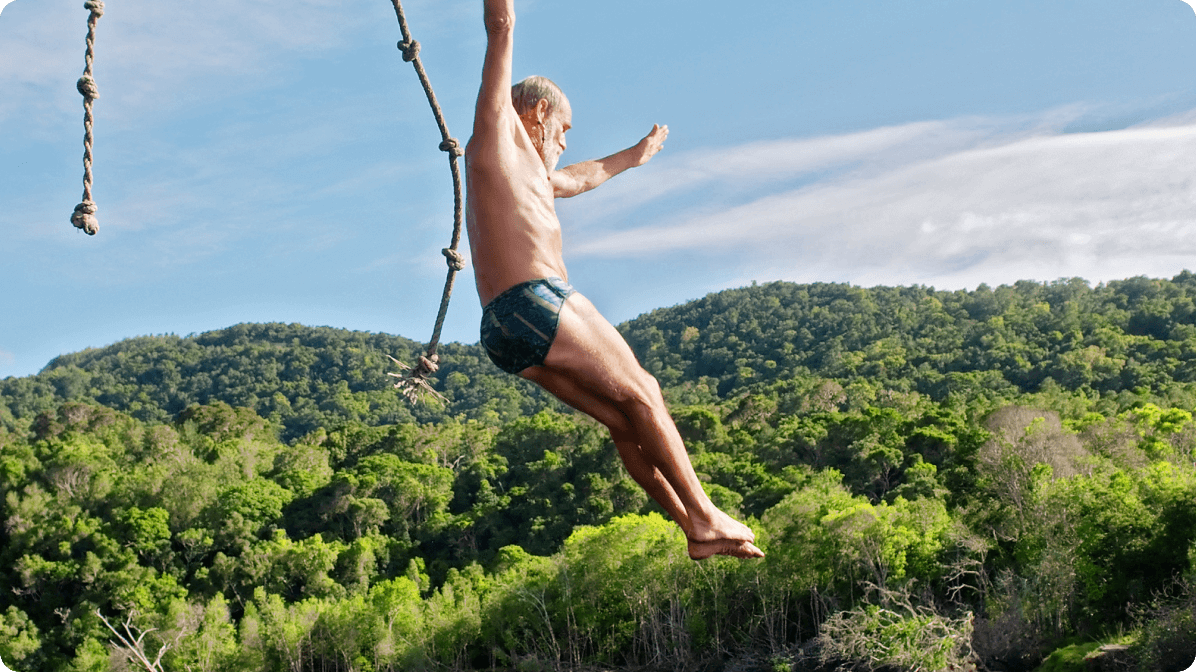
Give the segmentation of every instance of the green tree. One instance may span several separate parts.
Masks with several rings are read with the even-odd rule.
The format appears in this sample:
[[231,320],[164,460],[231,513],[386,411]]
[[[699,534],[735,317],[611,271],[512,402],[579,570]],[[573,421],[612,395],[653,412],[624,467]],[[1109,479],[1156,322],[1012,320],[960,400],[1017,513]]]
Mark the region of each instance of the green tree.
[[0,659],[21,668],[30,667],[38,663],[38,655],[41,645],[38,628],[23,611],[11,605],[0,615]]

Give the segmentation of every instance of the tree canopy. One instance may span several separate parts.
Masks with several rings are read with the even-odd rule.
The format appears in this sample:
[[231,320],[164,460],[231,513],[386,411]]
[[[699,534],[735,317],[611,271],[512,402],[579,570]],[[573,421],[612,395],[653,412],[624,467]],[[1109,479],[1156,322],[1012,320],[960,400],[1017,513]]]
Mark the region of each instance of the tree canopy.
[[386,385],[387,353],[411,357],[418,345],[399,337],[293,325],[244,325],[190,337],[144,337],[57,358],[36,376],[0,380],[0,607],[0,658],[16,670],[139,670],[161,653],[161,670],[284,670],[539,669],[588,666],[727,669],[964,669],[973,664],[1024,670],[1100,651],[1087,643],[1131,643],[1123,664],[1182,671],[1196,654],[1192,582],[1196,552],[1196,402],[1191,391],[1196,324],[1187,272],[1169,281],[1140,278],[1094,287],[1077,280],[961,292],[778,283],[732,290],[642,316],[620,327],[647,368],[660,378],[699,477],[717,505],[748,520],[768,556],[760,562],[688,560],[680,533],[624,472],[604,428],[493,367],[476,346],[448,344],[436,384],[448,402],[409,407]]

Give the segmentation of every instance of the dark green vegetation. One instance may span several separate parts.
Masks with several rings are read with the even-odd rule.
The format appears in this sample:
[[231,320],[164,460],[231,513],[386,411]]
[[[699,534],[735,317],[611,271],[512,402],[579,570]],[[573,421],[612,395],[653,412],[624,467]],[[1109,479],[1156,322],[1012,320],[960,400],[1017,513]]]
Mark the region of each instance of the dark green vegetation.
[[627,477],[603,429],[492,366],[476,346],[447,346],[437,385],[450,403],[408,408],[388,386],[386,353],[410,360],[417,344],[396,337],[290,325],[244,325],[192,337],[145,337],[57,358],[37,376],[0,381],[0,657],[16,670],[149,670],[161,652],[161,670],[382,670],[584,667],[813,669],[845,662],[859,669],[1035,669],[1074,669],[1114,640],[1130,645],[1120,659],[1144,670],[1184,670],[1196,655],[1196,591],[1192,587],[1196,532],[1196,276],[1185,273],[1169,281],[1138,278],[1093,288],[1078,280],[962,292],[778,283],[723,292],[642,316],[621,328],[647,368],[660,378],[697,470],[717,504],[749,519],[769,557],[761,561],[688,561],[681,535]]

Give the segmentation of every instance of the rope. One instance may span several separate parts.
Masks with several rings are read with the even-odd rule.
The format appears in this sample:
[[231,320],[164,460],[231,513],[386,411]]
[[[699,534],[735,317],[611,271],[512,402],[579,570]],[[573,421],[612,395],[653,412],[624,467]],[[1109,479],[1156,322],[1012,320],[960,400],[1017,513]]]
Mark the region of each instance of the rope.
[[419,56],[420,44],[411,37],[401,5],[400,0],[392,0],[402,37],[398,45],[404,61],[412,63],[425,93],[441,134],[440,150],[448,153],[454,189],[454,225],[450,246],[442,250],[447,262],[448,270],[441,301],[431,338],[425,354],[419,357],[418,362],[413,369],[393,357],[389,358],[407,371],[401,374],[395,373],[386,374],[400,380],[393,385],[413,404],[418,401],[421,390],[430,393],[443,400],[443,396],[433,389],[427,379],[437,371],[439,358],[436,352],[450,299],[456,273],[465,267],[465,258],[457,251],[462,233],[463,209],[462,183],[457,158],[464,155],[464,150],[456,138],[451,137],[441,109]]
[[98,20],[104,13],[104,4],[102,0],[87,0],[84,4],[84,8],[90,11],[86,41],[85,68],[82,76],[77,82],[77,89],[84,99],[84,185],[82,200],[75,208],[71,218],[72,225],[93,236],[98,232],[97,207],[92,198],[93,176],[92,172],[93,118],[93,101],[100,96],[93,75],[95,31]]

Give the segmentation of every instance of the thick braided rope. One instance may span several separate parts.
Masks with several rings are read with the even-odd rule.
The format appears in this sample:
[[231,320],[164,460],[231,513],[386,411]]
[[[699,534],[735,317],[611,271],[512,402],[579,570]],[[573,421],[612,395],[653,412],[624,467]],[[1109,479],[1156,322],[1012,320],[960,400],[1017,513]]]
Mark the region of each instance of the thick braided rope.
[[[442,137],[439,149],[448,153],[454,189],[454,225],[450,246],[442,250],[448,265],[448,270],[441,301],[431,338],[426,351],[414,368],[403,374],[387,374],[400,379],[395,385],[413,404],[418,398],[418,394],[421,389],[439,396],[426,380],[438,370],[438,357],[436,352],[450,299],[456,273],[465,267],[464,256],[457,251],[462,233],[463,211],[462,183],[457,158],[465,154],[458,140],[450,135],[445,120],[419,56],[420,44],[411,37],[405,18],[400,0],[392,0],[403,40],[398,43],[404,61],[412,63],[426,95]],[[408,368],[398,360],[394,360],[402,366]]]
[[72,224],[90,235],[94,235],[98,232],[97,207],[92,198],[93,175],[92,171],[93,121],[93,101],[100,96],[93,75],[95,31],[98,20],[104,13],[104,3],[100,0],[89,0],[84,3],[84,8],[89,10],[88,29],[86,40],[85,67],[82,77],[77,81],[77,89],[83,97],[84,109],[84,188],[81,202],[75,208],[71,218]]

